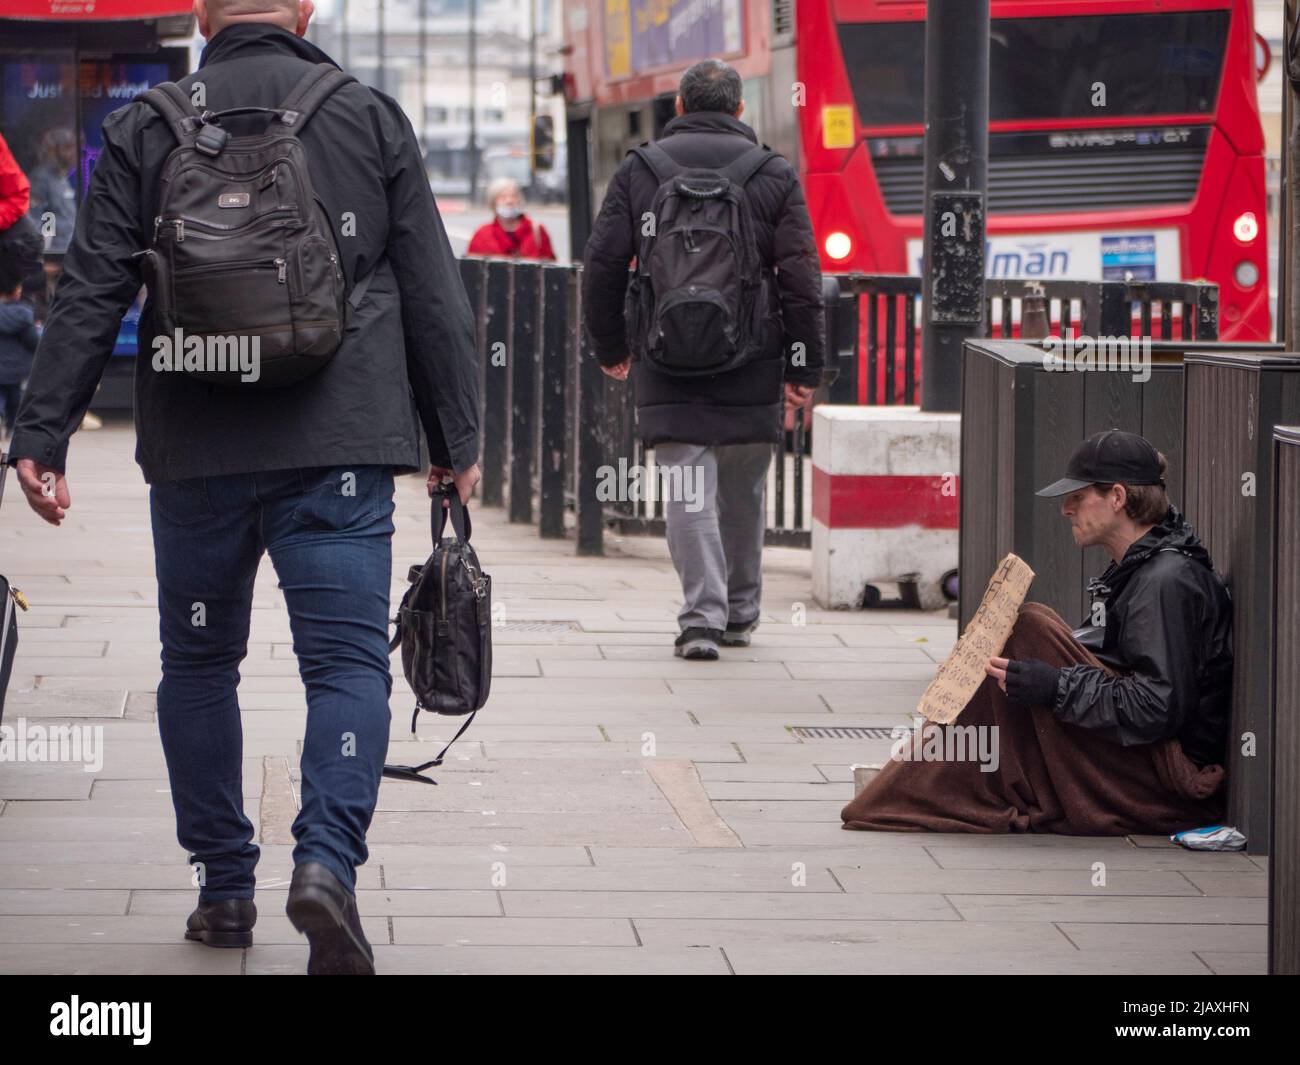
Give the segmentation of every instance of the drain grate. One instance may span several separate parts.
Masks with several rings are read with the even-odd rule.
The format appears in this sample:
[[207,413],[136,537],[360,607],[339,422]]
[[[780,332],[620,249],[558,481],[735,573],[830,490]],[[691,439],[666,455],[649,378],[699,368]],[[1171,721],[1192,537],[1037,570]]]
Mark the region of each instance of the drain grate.
[[555,632],[570,631],[578,629],[579,625],[573,621],[527,620],[529,621],[508,621],[497,627],[510,631],[549,632]]
[[892,728],[882,727],[858,727],[794,726],[790,730],[801,739],[891,739],[893,732]]

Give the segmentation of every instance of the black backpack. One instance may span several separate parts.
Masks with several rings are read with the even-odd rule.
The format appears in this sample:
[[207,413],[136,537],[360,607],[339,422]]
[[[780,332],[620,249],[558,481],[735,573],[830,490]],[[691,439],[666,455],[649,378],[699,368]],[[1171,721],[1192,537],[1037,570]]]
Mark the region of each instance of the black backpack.
[[[470,715],[436,758],[417,766],[384,766],[384,776],[435,784],[421,772],[441,764],[449,748],[466,730],[489,697],[492,666],[491,625],[491,577],[484,572],[469,541],[472,531],[469,515],[453,485],[443,485],[434,490],[431,521],[434,550],[424,564],[410,567],[408,578],[411,583],[400,604],[390,650],[400,648],[404,674],[417,700],[410,727],[413,735],[420,710],[451,716]],[[449,515],[456,538],[442,538]]]
[[633,219],[641,228],[636,267],[627,292],[625,313],[632,352],[659,371],[678,376],[714,374],[734,369],[762,354],[768,344],[772,275],[760,259],[744,186],[777,153],[755,145],[721,170],[682,167],[658,144],[644,144],[631,150],[649,167],[659,184],[649,219]]
[[[275,388],[292,384],[322,369],[341,344],[348,302],[359,303],[362,285],[345,302],[345,278],[335,237],[323,205],[315,194],[298,134],[327,97],[354,79],[324,62],[307,71],[280,108],[238,107],[218,112],[198,111],[176,83],[159,84],[138,97],[166,119],[179,142],[164,164],[151,246],[140,254],[156,320],[153,353],[141,353],[156,370],[173,370],[213,383]],[[227,116],[260,112],[273,116],[264,133],[233,138],[219,123]]]

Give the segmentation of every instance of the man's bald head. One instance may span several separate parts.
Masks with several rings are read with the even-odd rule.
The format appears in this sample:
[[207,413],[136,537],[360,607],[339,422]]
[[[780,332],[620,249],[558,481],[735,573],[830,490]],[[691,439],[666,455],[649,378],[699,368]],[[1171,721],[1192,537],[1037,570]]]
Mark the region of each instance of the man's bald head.
[[227,26],[242,22],[254,22],[275,25],[301,36],[305,33],[308,22],[314,11],[314,4],[309,0],[194,0],[194,9],[201,34],[209,40]]

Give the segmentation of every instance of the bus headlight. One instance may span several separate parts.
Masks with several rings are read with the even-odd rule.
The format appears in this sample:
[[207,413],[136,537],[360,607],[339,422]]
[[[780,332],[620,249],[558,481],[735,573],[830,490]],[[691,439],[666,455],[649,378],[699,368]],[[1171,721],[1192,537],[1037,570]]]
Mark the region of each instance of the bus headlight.
[[1248,243],[1252,241],[1258,236],[1259,230],[1258,222],[1254,213],[1249,210],[1239,215],[1233,223],[1233,234],[1241,243]]
[[852,241],[848,234],[840,231],[836,231],[827,235],[824,245],[827,256],[833,260],[840,261],[848,258],[852,251]]
[[1259,280],[1259,270],[1251,260],[1242,260],[1236,266],[1234,272],[1234,278],[1238,286],[1247,289],[1254,287]]

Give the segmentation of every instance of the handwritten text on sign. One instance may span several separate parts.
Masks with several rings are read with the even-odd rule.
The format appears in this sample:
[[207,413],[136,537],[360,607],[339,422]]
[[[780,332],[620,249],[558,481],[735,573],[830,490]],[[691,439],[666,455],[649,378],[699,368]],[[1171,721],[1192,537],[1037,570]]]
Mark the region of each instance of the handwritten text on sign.
[[1008,554],[998,566],[990,580],[981,604],[953,649],[921,697],[917,712],[930,721],[947,725],[955,720],[986,678],[985,668],[990,658],[1001,654],[1034,576],[1034,571],[1015,554]]

